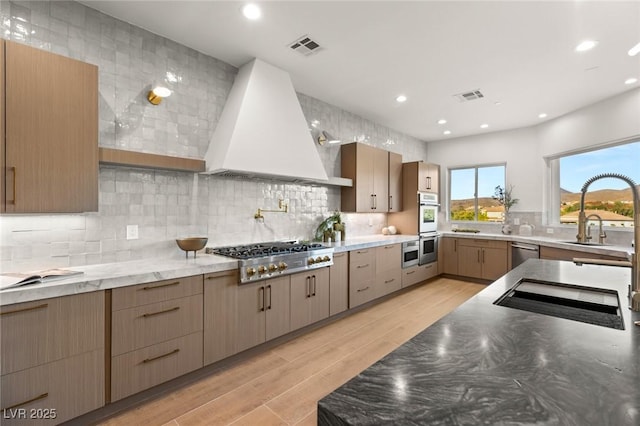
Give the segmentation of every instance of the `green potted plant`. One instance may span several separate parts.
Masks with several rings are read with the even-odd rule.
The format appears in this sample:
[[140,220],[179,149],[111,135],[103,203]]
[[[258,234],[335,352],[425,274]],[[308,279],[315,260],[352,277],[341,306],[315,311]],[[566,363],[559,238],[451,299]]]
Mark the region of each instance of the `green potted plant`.
[[342,236],[344,236],[344,224],[341,219],[341,214],[339,211],[335,211],[334,213],[322,221],[317,228],[315,232],[314,241],[328,241],[328,239],[333,237],[333,233],[337,231],[341,232]]
[[513,197],[512,195],[513,185],[510,185],[508,190],[499,185],[495,187],[495,194],[491,197],[504,207],[504,215],[503,222],[502,233],[507,234],[511,234],[512,231],[509,223],[509,218],[508,216],[510,208],[514,205],[518,203],[519,199]]

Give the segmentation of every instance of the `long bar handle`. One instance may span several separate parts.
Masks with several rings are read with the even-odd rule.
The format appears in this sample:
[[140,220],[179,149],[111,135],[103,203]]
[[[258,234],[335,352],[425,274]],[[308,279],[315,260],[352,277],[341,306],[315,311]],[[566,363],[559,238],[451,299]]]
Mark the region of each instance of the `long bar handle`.
[[172,351],[165,354],[160,355],[155,357],[149,358],[143,360],[142,363],[146,363],[150,362],[169,356],[179,352],[180,350],[181,349],[177,348]]
[[393,278],[389,280],[385,280],[384,283],[387,284],[392,282],[395,281],[395,278]]
[[160,311],[149,313],[142,314],[141,317],[146,318],[162,314],[179,310],[181,308],[178,306],[172,308]]
[[265,288],[268,290],[268,304],[266,309],[269,310],[271,310],[272,306],[272,287],[273,286],[269,285]]
[[427,189],[431,189],[431,177],[429,176],[426,177],[427,185]]
[[368,262],[367,264],[361,265],[357,265],[357,268],[365,268],[369,266]]
[[306,284],[306,298],[310,298],[311,296],[311,286],[310,281],[311,283],[311,278],[312,277],[308,276],[305,278]]
[[312,280],[313,288],[311,296],[316,296],[316,276],[314,275],[311,276]]
[[360,289],[357,289],[357,292],[360,292],[368,290],[370,287],[368,286]]
[[179,285],[180,283],[180,281],[174,281],[176,282],[166,283],[162,284],[153,286],[146,286],[141,289],[145,291],[148,290],[149,290],[166,287],[171,286]]
[[0,411],[4,413],[8,410],[14,409],[19,407],[45,398],[48,397],[48,392],[47,392],[40,395],[26,401],[21,402],[1,409]]
[[[265,304],[266,306],[265,299],[265,290],[264,286],[261,286],[258,291],[259,291],[259,300],[261,300],[262,304],[263,305],[259,306],[259,311],[261,312],[265,311]],[[262,296],[260,298],[260,292],[262,292]]]
[[17,178],[17,171],[15,166],[10,167],[13,175],[13,183],[12,187],[13,191],[13,199],[11,200],[7,200],[7,203],[14,205],[16,205],[17,195],[16,197],[17,189],[17,182],[16,184]]
[[516,248],[526,250],[533,251],[537,251],[540,249],[536,248],[533,248],[531,247],[514,244],[512,242],[512,248]]
[[31,307],[19,309],[11,311],[8,311],[0,313],[0,315],[6,315],[23,312],[41,309],[48,307],[48,303],[44,303],[46,304],[43,304]]

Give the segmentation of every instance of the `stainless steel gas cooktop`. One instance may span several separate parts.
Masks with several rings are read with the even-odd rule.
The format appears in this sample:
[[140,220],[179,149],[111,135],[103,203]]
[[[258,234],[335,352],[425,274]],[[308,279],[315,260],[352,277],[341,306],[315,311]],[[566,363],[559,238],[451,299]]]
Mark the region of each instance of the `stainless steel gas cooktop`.
[[333,264],[333,249],[318,243],[300,243],[292,241],[272,242],[244,245],[213,248],[206,248],[205,253],[214,254],[239,259],[240,282],[245,283],[308,270],[329,266]]

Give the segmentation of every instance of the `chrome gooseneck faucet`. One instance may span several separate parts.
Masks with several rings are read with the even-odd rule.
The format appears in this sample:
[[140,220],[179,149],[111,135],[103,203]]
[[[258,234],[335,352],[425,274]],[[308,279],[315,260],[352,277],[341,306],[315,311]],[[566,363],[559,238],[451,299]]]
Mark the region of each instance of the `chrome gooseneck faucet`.
[[606,173],[592,177],[586,181],[581,190],[580,211],[578,221],[578,232],[577,239],[579,243],[587,243],[587,219],[584,208],[585,201],[585,197],[588,187],[595,181],[604,178],[616,178],[622,180],[628,184],[632,190],[634,214],[634,252],[631,256],[630,262],[620,261],[607,261],[603,260],[582,258],[573,260],[578,264],[595,264],[617,266],[630,267],[632,270],[631,284],[629,290],[629,307],[634,311],[640,311],[640,252],[639,248],[640,244],[640,197],[634,181],[630,178],[624,175],[612,173]]

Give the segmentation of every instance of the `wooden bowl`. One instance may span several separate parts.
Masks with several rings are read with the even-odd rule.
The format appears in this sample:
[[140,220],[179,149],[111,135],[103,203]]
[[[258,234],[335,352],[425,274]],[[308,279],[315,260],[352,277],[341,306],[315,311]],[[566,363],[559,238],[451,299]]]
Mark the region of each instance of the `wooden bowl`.
[[180,249],[184,250],[186,253],[186,257],[188,257],[188,252],[193,251],[194,253],[194,259],[197,251],[205,247],[206,243],[207,243],[208,239],[207,237],[191,237],[189,238],[176,239],[176,242]]

